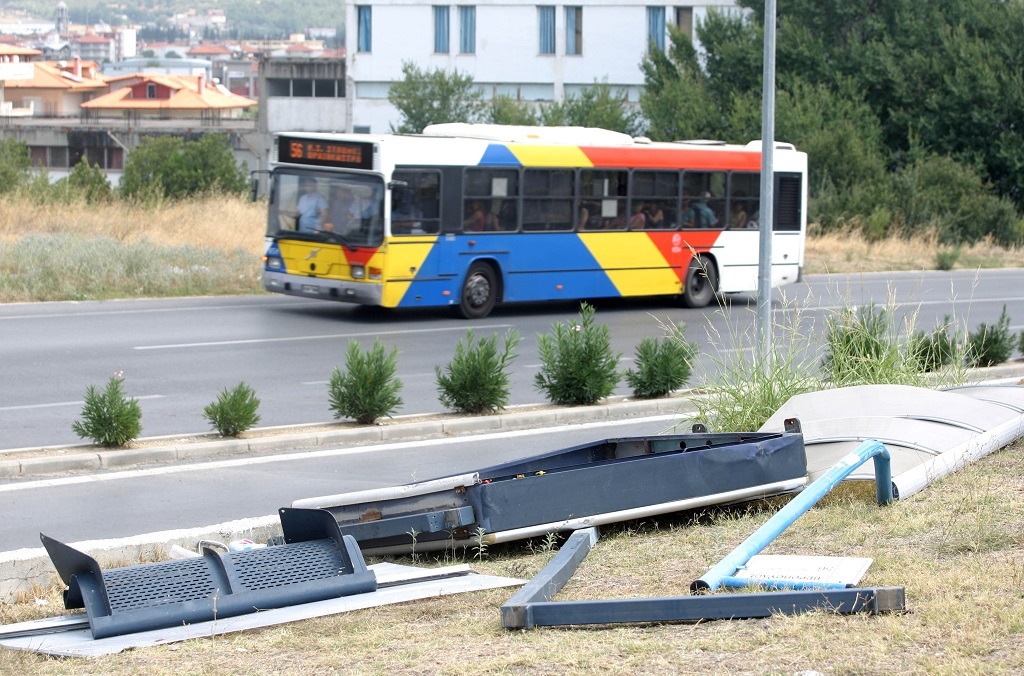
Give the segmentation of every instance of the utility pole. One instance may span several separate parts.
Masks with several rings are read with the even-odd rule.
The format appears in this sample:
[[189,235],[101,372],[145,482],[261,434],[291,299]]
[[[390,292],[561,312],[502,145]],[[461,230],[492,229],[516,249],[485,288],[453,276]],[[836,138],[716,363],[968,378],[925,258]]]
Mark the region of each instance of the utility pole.
[[772,333],[773,329],[771,300],[772,296],[772,238],[774,214],[774,192],[775,74],[775,35],[776,31],[775,0],[765,0],[762,111],[762,163],[761,167],[759,223],[760,231],[760,254],[759,258],[757,311],[758,355],[763,369],[767,372],[770,367],[770,359],[772,352]]

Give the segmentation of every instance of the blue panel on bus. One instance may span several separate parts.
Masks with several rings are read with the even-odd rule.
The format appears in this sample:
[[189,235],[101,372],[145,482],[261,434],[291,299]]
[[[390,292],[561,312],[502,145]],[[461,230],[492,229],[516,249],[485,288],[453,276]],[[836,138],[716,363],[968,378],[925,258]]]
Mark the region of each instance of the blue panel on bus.
[[478,164],[483,165],[513,166],[517,167],[522,166],[520,162],[508,148],[507,146],[496,144],[489,144]]
[[[476,260],[486,259],[500,267],[505,286],[503,300],[507,302],[608,297],[617,297],[621,294],[581,239],[574,233],[518,234],[460,235],[449,241],[440,237],[420,269],[437,270],[452,277],[413,281],[399,305],[404,307],[459,302],[463,280],[470,264]],[[441,296],[446,289],[451,295]],[[474,240],[476,245],[470,246],[469,241]]]

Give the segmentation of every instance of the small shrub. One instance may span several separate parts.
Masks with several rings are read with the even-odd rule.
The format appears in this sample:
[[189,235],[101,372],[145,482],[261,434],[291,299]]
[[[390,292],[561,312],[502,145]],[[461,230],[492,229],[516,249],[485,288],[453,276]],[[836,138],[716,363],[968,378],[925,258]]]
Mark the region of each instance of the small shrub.
[[519,333],[513,329],[505,333],[503,344],[503,349],[499,350],[497,334],[475,341],[473,329],[468,329],[465,340],[460,340],[456,346],[456,354],[443,373],[440,366],[435,366],[440,401],[446,408],[469,413],[484,413],[503,408],[507,405],[510,394],[509,364],[516,356],[515,349],[521,341]]
[[908,353],[911,358],[915,359],[923,372],[934,372],[962,361],[963,357],[959,339],[955,332],[951,335],[949,328],[951,324],[951,317],[946,315],[941,326],[936,327],[931,333],[920,331],[913,336],[908,347]]
[[1014,350],[1014,340],[1010,332],[1010,320],[1004,304],[1000,315],[995,324],[991,326],[985,323],[981,323],[976,330],[969,334],[968,342],[969,346],[968,351],[970,365],[976,367],[985,367],[990,366],[1008,361]]
[[394,348],[387,354],[379,338],[370,350],[363,352],[355,340],[349,341],[344,373],[336,366],[329,382],[330,407],[335,414],[335,418],[351,418],[362,424],[371,424],[380,417],[389,416],[403,403],[398,394],[403,384],[396,378],[398,348]]
[[229,391],[226,387],[221,392],[216,400],[204,408],[204,418],[223,436],[237,437],[242,433],[258,424],[260,420],[260,416],[257,412],[261,400],[255,396],[255,391],[243,381]]
[[612,352],[608,327],[604,325],[594,326],[594,308],[585,302],[580,305],[580,323],[557,323],[553,324],[553,333],[539,335],[539,349],[541,368],[535,379],[536,387],[545,393],[552,403],[563,405],[590,405],[611,394],[621,378],[616,366],[621,355]]
[[91,385],[87,388],[81,421],[74,421],[72,428],[79,437],[92,439],[94,443],[107,447],[123,446],[141,434],[141,410],[137,401],[126,396],[122,389],[122,374],[118,373],[109,380],[104,391],[100,393]]
[[1024,330],[1022,330],[1018,338],[1018,343],[1017,348],[1020,353],[1024,356]]
[[105,202],[110,202],[114,195],[114,191],[99,165],[89,163],[85,157],[82,161],[76,164],[67,178],[62,178],[58,181],[69,196],[79,196],[88,204],[97,204]]
[[682,386],[689,378],[692,372],[691,363],[698,351],[698,344],[686,341],[683,322],[668,328],[671,334],[660,339],[643,338],[635,350],[635,362],[637,370],[630,369],[626,371],[625,377],[636,398],[655,398],[665,396]]
[[936,270],[948,271],[953,269],[960,255],[960,247],[954,247],[952,248],[942,248],[936,252]]

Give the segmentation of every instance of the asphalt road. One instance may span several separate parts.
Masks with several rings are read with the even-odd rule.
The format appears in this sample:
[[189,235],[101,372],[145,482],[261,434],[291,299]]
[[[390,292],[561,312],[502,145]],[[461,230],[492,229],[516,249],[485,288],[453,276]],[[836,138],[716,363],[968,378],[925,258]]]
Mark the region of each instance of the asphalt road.
[[[102,388],[113,373],[124,372],[125,392],[139,400],[143,413],[143,436],[209,432],[201,411],[223,389],[245,380],[261,399],[262,426],[328,422],[332,419],[326,385],[335,366],[343,366],[346,344],[353,338],[368,348],[376,338],[399,350],[399,377],[403,383],[401,413],[440,412],[433,368],[451,360],[456,343],[470,326],[480,335],[516,328],[523,338],[512,376],[511,405],[544,402],[532,381],[540,366],[536,336],[550,330],[553,323],[577,318],[576,304],[535,304],[501,307],[488,319],[472,322],[454,318],[445,310],[392,312],[272,295],[256,296],[0,305],[0,449],[80,443],[70,426],[80,415],[87,386]],[[981,322],[995,322],[1004,303],[1016,330],[1024,326],[1024,270],[997,270],[816,276],[776,292],[775,319],[800,316],[800,340],[812,352],[819,349],[826,313],[837,308],[892,299],[924,329],[931,329],[947,314],[973,329]],[[643,337],[663,335],[657,322],[685,322],[687,336],[700,345],[699,372],[735,358],[755,343],[756,310],[753,297],[736,296],[720,308],[686,309],[660,299],[597,301],[597,320],[608,325],[614,349],[622,354],[622,368],[629,366],[636,345]],[[629,394],[624,382],[617,393]]]
[[120,538],[170,530],[197,529],[234,520],[268,516],[297,499],[402,484],[471,471],[494,464],[599,439],[666,432],[672,424],[683,422],[672,415],[612,422],[582,423],[532,430],[498,432],[468,437],[428,439],[259,457],[250,457],[33,480],[1,480],[0,490],[0,552],[40,547],[39,532],[65,542]]

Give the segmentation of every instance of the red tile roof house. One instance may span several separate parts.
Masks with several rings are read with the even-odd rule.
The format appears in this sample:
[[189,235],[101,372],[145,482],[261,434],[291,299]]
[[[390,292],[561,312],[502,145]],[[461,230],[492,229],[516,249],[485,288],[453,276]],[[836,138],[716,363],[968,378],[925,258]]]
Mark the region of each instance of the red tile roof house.
[[30,60],[42,52],[38,50],[0,42],[0,117],[29,117],[34,115],[34,105],[15,107],[14,103],[6,99],[5,86],[6,81],[24,80],[31,79],[34,73],[34,66]]
[[81,114],[80,104],[107,90],[107,81],[99,71],[97,63],[76,58],[73,62],[33,62],[33,75],[30,79],[10,80],[4,83],[5,98],[15,106],[33,107],[35,117],[77,117]]
[[233,51],[228,47],[221,44],[208,44],[204,45],[200,45],[188,50],[187,56],[191,58],[200,58],[207,59],[211,61],[219,61],[228,60],[232,57]]
[[222,86],[210,83],[204,75],[195,76],[175,75],[136,74],[112,79],[109,83],[109,92],[82,104],[81,108],[90,117],[109,117],[111,113],[120,113],[129,118],[147,118],[168,119],[199,118],[208,121],[241,117],[246,109],[258,105],[256,100],[233,94]]

